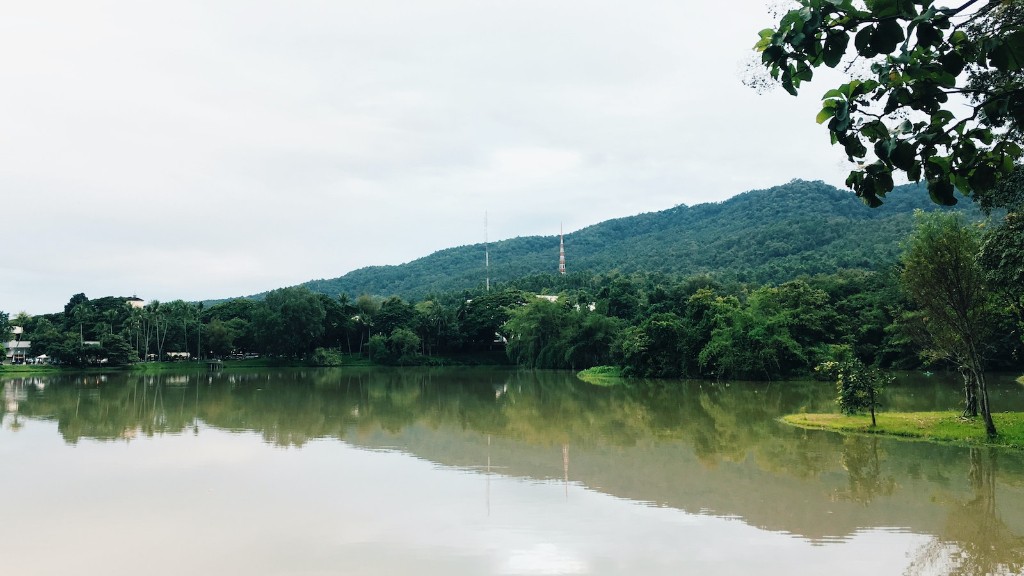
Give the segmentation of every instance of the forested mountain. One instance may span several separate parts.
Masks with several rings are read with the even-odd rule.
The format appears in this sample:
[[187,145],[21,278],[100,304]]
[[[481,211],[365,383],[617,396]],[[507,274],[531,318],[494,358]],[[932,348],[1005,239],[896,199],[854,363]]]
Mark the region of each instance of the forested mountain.
[[[722,202],[685,206],[606,221],[564,236],[569,271],[595,274],[645,272],[684,276],[706,273],[741,282],[778,283],[803,275],[826,274],[846,269],[878,269],[895,261],[902,241],[911,230],[913,209],[943,209],[932,203],[923,187],[913,184],[898,187],[887,196],[885,205],[876,209],[867,208],[852,193],[821,183],[795,180],[785,185],[741,194]],[[314,280],[303,284],[312,290],[333,296],[340,294],[396,295],[414,301],[428,294],[479,288],[485,281],[484,246],[478,244],[446,249],[402,265],[363,267],[338,278]],[[558,236],[530,236],[490,243],[490,274],[492,285],[513,281],[534,274],[558,271]],[[975,205],[963,201],[958,208],[978,214]]]

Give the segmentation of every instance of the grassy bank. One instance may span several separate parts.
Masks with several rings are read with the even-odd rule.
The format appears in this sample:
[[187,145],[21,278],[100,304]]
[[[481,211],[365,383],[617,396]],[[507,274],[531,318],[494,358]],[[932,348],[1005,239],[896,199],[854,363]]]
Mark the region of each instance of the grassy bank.
[[987,437],[981,418],[966,419],[954,412],[919,412],[903,413],[885,412],[877,414],[877,427],[871,427],[870,415],[812,414],[794,414],[781,418],[785,423],[804,428],[829,430],[845,432],[887,435],[891,436],[968,445],[988,445],[1024,449],[1024,412],[1012,412],[993,414],[993,420],[999,435],[991,439]]
[[597,366],[577,372],[577,377],[587,383],[600,386],[610,386],[622,383],[623,380],[620,368],[613,366]]
[[63,371],[58,367],[46,365],[4,365],[0,367],[0,376],[27,376],[45,374],[53,374]]

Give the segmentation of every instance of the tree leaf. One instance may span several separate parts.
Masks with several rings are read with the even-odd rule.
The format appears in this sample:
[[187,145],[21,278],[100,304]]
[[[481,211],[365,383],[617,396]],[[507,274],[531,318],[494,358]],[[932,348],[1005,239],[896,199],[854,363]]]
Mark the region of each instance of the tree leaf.
[[893,19],[890,19],[879,22],[871,37],[871,46],[877,53],[884,54],[888,54],[894,51],[899,44],[905,39],[904,30],[897,20]]
[[945,206],[951,206],[956,205],[957,201],[954,195],[954,186],[946,179],[941,179],[928,182],[928,189],[930,197],[934,203]]
[[855,47],[859,55],[866,58],[871,58],[877,55],[878,51],[873,48],[872,43],[875,27],[868,26],[861,29],[855,36]]
[[993,66],[1002,71],[1007,72],[1012,72],[1021,70],[1024,66],[1024,30],[1014,33],[1002,39],[1001,44],[990,53],[990,58]]
[[824,47],[824,61],[826,65],[832,68],[836,67],[842,59],[847,49],[849,41],[849,36],[845,31],[831,33],[827,36]]

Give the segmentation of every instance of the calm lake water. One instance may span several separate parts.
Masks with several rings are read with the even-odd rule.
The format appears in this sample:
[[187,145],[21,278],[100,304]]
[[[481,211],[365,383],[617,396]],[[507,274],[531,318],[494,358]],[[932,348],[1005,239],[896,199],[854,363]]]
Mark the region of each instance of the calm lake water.
[[[775,421],[784,412],[831,410],[834,391],[827,383],[649,382],[630,387],[593,387],[568,374],[479,369],[322,369],[151,376],[123,375],[10,379],[2,381],[0,573],[35,575],[99,574],[108,575],[335,575],[778,574],[782,575],[1015,574],[1024,571],[1024,452],[975,449],[793,429]],[[886,407],[910,410],[956,408],[958,379],[901,377],[885,398]],[[993,406],[998,410],[1024,410],[1024,387],[1007,377],[993,377]]]

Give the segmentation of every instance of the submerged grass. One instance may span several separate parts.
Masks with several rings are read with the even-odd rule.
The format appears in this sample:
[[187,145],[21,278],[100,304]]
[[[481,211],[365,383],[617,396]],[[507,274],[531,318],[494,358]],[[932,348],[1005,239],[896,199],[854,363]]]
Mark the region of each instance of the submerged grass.
[[814,414],[796,414],[784,416],[782,421],[799,427],[857,433],[875,434],[969,445],[986,445],[1024,449],[1024,412],[993,413],[993,420],[999,435],[991,439],[986,435],[982,418],[964,418],[955,412],[886,412],[877,414],[877,426],[872,427],[870,415]]

